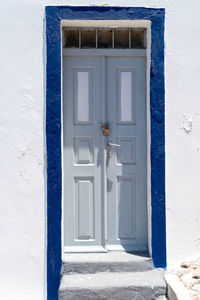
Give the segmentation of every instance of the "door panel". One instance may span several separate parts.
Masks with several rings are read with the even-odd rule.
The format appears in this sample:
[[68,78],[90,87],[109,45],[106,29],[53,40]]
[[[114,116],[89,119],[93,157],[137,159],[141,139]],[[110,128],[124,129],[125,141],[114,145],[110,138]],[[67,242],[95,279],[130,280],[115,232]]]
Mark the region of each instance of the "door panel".
[[76,177],[75,180],[75,239],[76,241],[81,240],[93,240],[95,239],[94,232],[94,198],[95,200],[94,191],[94,182],[93,177],[87,177],[89,178],[83,177]]
[[123,177],[117,177],[117,197],[116,201],[117,215],[117,233],[116,235],[119,240],[130,239],[135,239],[136,237],[136,209],[135,205],[136,201],[136,179],[135,177],[131,177],[127,178],[122,176]]
[[145,78],[146,63],[145,58],[139,57],[122,57],[114,58],[108,58],[107,65],[107,98],[107,111],[108,119],[111,124],[111,134],[108,138],[108,142],[113,142],[117,146],[108,147],[107,167],[108,189],[107,201],[108,211],[107,217],[108,227],[108,249],[146,250],[147,238],[147,223],[146,192],[146,93],[145,89],[146,85]]
[[74,247],[78,247],[98,246],[102,245],[102,203],[101,180],[101,164],[99,164],[99,158],[102,154],[101,141],[101,133],[99,127],[99,123],[101,119],[101,76],[100,78],[101,69],[100,58],[80,58],[64,57],[64,115],[63,119],[64,127],[64,244],[70,250],[74,251]]

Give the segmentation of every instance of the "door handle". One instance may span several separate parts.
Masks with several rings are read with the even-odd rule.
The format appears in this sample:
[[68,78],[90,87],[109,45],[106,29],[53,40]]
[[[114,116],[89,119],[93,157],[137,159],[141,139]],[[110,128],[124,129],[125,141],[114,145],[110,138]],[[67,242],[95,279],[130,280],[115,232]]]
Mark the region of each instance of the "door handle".
[[116,144],[111,142],[108,142],[107,145],[109,147],[121,147],[121,145],[120,144]]

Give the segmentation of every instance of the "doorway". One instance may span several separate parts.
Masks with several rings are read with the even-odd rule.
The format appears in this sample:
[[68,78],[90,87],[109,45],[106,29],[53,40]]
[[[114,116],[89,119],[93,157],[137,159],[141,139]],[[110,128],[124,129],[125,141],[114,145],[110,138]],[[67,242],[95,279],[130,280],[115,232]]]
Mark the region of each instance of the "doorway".
[[[64,216],[63,204],[63,194],[64,182],[62,130],[63,120],[61,110],[63,98],[62,87],[62,53],[66,51],[61,50],[61,39],[63,26],[75,26],[130,27],[147,27],[147,121],[148,153],[147,158],[148,188],[147,196],[148,200],[148,248],[152,256],[155,267],[166,267],[166,223],[165,200],[165,79],[165,71],[164,54],[165,46],[164,42],[165,20],[165,9],[161,8],[131,7],[118,7],[90,6],[86,7],[76,6],[48,6],[45,8],[46,24],[46,137],[47,173],[47,299],[57,299],[57,292],[60,282],[60,273],[62,258],[62,250],[64,245],[63,230],[63,225],[62,221]],[[131,51],[137,54],[138,50]]]
[[[145,50],[137,50],[137,54],[129,48],[119,49],[115,46],[110,49],[94,49],[65,49],[63,61],[63,134],[64,206],[64,252],[102,252],[110,250],[141,251],[147,251],[147,159],[146,106],[146,61]],[[129,29],[127,43],[130,48],[130,32]],[[121,48],[125,43],[123,34],[120,45]]]

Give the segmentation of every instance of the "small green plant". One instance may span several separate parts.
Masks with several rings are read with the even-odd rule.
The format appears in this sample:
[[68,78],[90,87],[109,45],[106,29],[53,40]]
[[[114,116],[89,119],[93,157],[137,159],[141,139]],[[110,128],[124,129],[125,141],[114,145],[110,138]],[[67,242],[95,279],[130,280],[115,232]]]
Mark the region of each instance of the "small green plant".
[[100,126],[101,126],[102,129],[109,129],[110,127],[110,122],[101,122]]

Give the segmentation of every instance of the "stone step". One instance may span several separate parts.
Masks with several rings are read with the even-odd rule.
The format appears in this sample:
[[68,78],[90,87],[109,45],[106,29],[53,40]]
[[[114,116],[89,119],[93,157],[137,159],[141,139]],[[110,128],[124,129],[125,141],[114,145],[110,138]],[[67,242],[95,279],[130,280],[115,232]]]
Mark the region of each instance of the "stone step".
[[148,271],[153,269],[152,261],[146,253],[141,253],[137,255],[135,254],[123,252],[109,252],[107,253],[95,253],[73,254],[69,254],[65,255],[62,268],[62,274],[69,274],[73,273],[84,274],[93,274],[99,272],[133,272]]
[[60,287],[59,292],[59,300],[108,300],[144,300],[163,299],[166,293],[166,286],[165,282],[163,278],[163,270],[159,269],[155,269],[146,271],[138,272],[102,272],[91,274],[78,274],[64,275],[62,278]]

